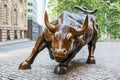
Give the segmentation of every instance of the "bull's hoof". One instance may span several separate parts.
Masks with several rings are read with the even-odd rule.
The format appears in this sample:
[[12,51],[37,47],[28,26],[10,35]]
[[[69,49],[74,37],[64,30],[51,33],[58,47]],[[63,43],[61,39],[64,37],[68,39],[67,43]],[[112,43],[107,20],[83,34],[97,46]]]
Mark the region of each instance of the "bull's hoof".
[[67,67],[66,66],[62,66],[60,65],[56,67],[54,71],[55,74],[65,74],[67,71]]
[[86,63],[89,64],[95,64],[96,63],[95,59],[88,59]]
[[26,70],[27,69],[31,69],[31,66],[28,62],[24,61],[20,63],[22,64],[19,65],[19,69]]

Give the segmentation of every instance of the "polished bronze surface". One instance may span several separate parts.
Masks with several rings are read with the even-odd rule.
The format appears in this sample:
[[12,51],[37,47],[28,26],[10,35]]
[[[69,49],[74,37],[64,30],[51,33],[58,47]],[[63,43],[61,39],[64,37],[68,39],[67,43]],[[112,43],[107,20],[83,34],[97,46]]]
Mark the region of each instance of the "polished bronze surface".
[[85,12],[82,14],[78,14],[66,11],[65,11],[54,21],[50,23],[48,17],[47,13],[45,10],[45,14],[44,18],[46,27],[44,31],[40,34],[32,51],[30,56],[24,61],[19,65],[19,69],[30,69],[33,62],[38,53],[42,50],[47,47],[50,55],[50,58],[55,60],[60,64],[55,68],[54,73],[59,74],[64,74],[67,72],[68,66],[68,65],[71,60],[80,50],[84,45],[88,44],[89,55],[87,61],[88,64],[95,64],[94,54],[95,46],[96,42],[98,38],[98,24],[96,19],[95,16],[89,14],[92,14],[96,12],[96,10],[92,11],[87,10],[87,8],[83,8],[78,6],[74,7],[79,10]]

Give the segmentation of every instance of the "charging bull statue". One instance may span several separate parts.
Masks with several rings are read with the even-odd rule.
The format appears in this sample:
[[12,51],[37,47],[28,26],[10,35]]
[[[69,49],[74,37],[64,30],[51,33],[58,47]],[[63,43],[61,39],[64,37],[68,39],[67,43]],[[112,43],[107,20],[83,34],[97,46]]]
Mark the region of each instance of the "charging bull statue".
[[54,71],[55,74],[64,74],[66,73],[68,69],[68,65],[71,60],[80,50],[85,44],[88,44],[89,55],[87,61],[88,64],[95,64],[94,52],[96,43],[98,38],[98,24],[96,19],[95,16],[94,16],[90,14],[94,14],[97,10],[97,9],[92,11],[88,10],[84,7],[76,6],[75,9],[79,10],[85,13],[81,14],[78,14],[65,11],[58,17],[58,19],[51,23],[49,22],[47,12],[45,12],[45,14],[44,18],[46,27],[44,31],[40,34],[32,51],[29,57],[19,65],[19,69],[23,69],[23,70],[27,69],[31,69],[31,65],[33,62],[38,53],[45,48],[48,48],[49,54],[50,54],[50,58],[55,60],[55,61],[59,63],[59,65],[57,65]]

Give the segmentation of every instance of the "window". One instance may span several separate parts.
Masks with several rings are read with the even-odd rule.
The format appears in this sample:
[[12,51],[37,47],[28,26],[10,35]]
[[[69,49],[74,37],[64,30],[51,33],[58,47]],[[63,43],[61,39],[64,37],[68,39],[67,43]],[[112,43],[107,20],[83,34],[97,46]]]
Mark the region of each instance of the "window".
[[17,25],[17,9],[13,6],[12,10],[11,23],[14,27],[15,26]]
[[22,32],[24,31],[20,31],[20,38],[22,38]]
[[28,9],[28,12],[32,12],[32,9]]
[[28,6],[32,6],[32,3],[28,3]]
[[10,40],[10,30],[7,30],[7,40]]
[[4,17],[3,24],[8,24],[7,21],[7,5],[4,5],[4,14],[3,12]]
[[18,10],[14,9],[14,16],[13,25],[17,25],[17,11]]
[[14,33],[14,39],[17,39],[17,30],[15,30]]
[[0,28],[0,41],[2,41],[2,30]]

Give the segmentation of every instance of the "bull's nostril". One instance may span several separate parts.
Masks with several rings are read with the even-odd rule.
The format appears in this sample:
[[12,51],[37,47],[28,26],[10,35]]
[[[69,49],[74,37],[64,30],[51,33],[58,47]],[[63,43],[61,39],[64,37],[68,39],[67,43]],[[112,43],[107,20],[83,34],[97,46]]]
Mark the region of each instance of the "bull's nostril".
[[58,55],[55,55],[55,57],[58,57]]
[[64,49],[63,52],[64,56],[66,56],[67,51]]
[[65,49],[62,51],[65,53],[67,53],[67,50]]
[[66,53],[66,50],[63,50],[64,53]]

